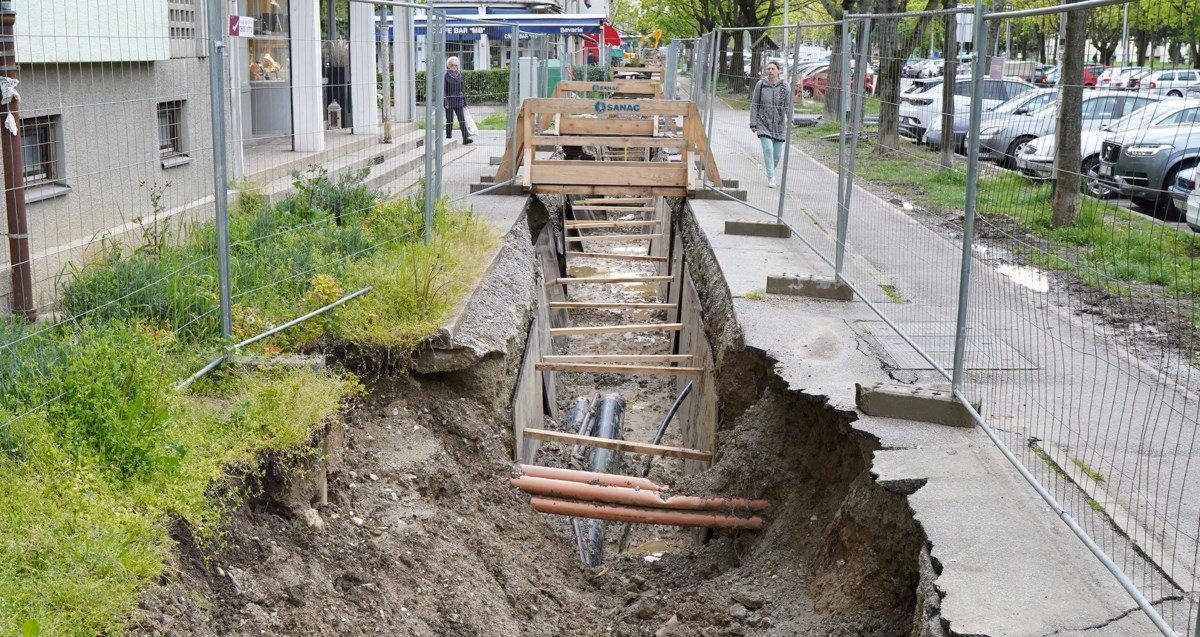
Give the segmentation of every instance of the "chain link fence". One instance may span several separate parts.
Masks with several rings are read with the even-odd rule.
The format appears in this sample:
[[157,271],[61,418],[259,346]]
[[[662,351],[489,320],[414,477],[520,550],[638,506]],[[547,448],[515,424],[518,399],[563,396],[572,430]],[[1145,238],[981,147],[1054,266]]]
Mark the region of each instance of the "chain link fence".
[[[697,39],[690,62],[690,93],[704,114],[724,176],[739,179],[747,209],[786,224],[880,319],[856,327],[871,338],[895,370],[918,384],[948,386],[974,412],[977,422],[1048,505],[1114,575],[1163,634],[1197,634],[1197,557],[1200,545],[1200,476],[1190,463],[1197,455],[1196,298],[1193,256],[1199,245],[1185,212],[1200,149],[1200,110],[1179,41],[1122,37],[1122,24],[1166,23],[1172,18],[1160,4],[1085,2],[1077,7],[988,12],[983,5],[918,12],[858,14],[831,23],[716,31]],[[750,125],[756,87],[773,60],[788,86],[791,119],[777,164]]]

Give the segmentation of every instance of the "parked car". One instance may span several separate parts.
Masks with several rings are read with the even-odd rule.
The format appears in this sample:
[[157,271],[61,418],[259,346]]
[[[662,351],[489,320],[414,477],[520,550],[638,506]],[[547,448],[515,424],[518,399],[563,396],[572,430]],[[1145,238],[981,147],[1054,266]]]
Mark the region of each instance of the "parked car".
[[[900,134],[926,144],[926,132],[933,120],[939,117],[942,111],[942,79],[917,81],[901,95],[899,110],[900,121],[899,128]],[[1016,97],[1033,88],[1033,85],[1014,79],[989,79],[983,79],[983,109],[991,108]],[[967,112],[970,107],[970,100],[972,79],[968,78],[955,78],[954,113]]]
[[1192,193],[1189,197],[1186,203],[1185,221],[1190,228],[1194,231],[1200,231],[1200,189],[1193,189]]
[[1111,67],[1101,74],[1097,81],[1097,86],[1101,88],[1116,87],[1122,87],[1124,86],[1129,74],[1138,71],[1145,70],[1145,67]]
[[1146,91],[1161,93],[1173,97],[1181,97],[1194,88],[1200,89],[1200,70],[1186,69],[1157,71],[1150,74],[1141,81],[1139,88]]
[[1040,65],[1035,67],[1031,76],[1029,82],[1039,87],[1053,86],[1057,81],[1050,81],[1050,77],[1057,69],[1051,65]]
[[[805,77],[797,86],[798,91],[806,98],[811,98],[825,95],[828,81],[828,68],[815,72]],[[872,95],[874,92],[874,82],[873,73],[868,69],[867,75],[864,79],[864,89],[867,95]],[[850,76],[851,91],[854,90],[856,78],[854,74]]]
[[922,59],[909,59],[901,68],[901,78],[918,78],[920,69],[928,60]]
[[[1033,89],[1025,92],[1011,99],[983,112],[983,121],[1002,116],[1011,117],[1034,111],[1056,100],[1058,92],[1053,89]],[[953,131],[956,152],[962,153],[969,124],[969,111],[955,113]],[[936,116],[931,121],[925,133],[926,142],[935,150],[940,149],[941,137],[941,116]]]
[[1195,190],[1197,178],[1200,178],[1195,167],[1183,169],[1177,174],[1175,179],[1168,189],[1168,193],[1172,200],[1175,209],[1182,211],[1186,211],[1188,199]]
[[1154,72],[1149,69],[1142,69],[1140,70],[1134,71],[1125,76],[1125,89],[1139,90],[1142,80]]
[[1088,64],[1084,66],[1082,81],[1083,86],[1088,87],[1097,87],[1099,78],[1109,67],[1104,65],[1094,64]]
[[1102,143],[1099,170],[1100,177],[1116,187],[1136,205],[1167,215],[1182,213],[1176,209],[1167,189],[1174,181],[1179,172],[1200,162],[1200,103],[1189,100],[1186,106],[1148,127],[1129,130],[1111,137]]
[[[1094,130],[1081,132],[1081,173],[1084,177],[1083,192],[1102,199],[1118,192],[1100,178],[1099,171],[1101,145],[1109,136],[1150,126],[1169,117],[1189,104],[1188,100],[1168,99],[1134,111],[1118,120]],[[1036,180],[1047,180],[1053,177],[1057,137],[1051,133],[1026,144],[1022,153],[1017,156],[1017,168],[1027,177]],[[1133,102],[1127,102],[1128,107]]]
[[[1058,102],[1050,102],[1036,111],[982,124],[979,132],[980,150],[980,159],[995,162],[1006,168],[1016,168],[1016,158],[1021,155],[1025,145],[1039,137],[1055,132],[1058,118]],[[1097,130],[1102,126],[1161,99],[1155,96],[1136,94],[1108,89],[1086,90],[1082,102],[1082,130]]]
[[930,78],[939,77],[943,75],[945,71],[945,61],[941,59],[936,59],[932,60],[927,60],[918,70],[917,78]]

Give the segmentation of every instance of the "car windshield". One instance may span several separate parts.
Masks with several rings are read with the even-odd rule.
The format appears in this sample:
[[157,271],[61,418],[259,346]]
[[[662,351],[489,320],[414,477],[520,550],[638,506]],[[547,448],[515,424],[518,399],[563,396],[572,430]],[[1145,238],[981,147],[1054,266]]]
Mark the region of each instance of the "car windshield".
[[1107,131],[1118,133],[1128,130],[1146,127],[1152,123],[1170,115],[1184,107],[1178,104],[1170,104],[1166,105],[1156,104],[1139,110],[1115,121],[1108,125]]
[[926,82],[917,82],[904,91],[905,94],[916,94],[923,93],[930,90],[935,87],[940,86],[942,82],[939,79],[938,81]]

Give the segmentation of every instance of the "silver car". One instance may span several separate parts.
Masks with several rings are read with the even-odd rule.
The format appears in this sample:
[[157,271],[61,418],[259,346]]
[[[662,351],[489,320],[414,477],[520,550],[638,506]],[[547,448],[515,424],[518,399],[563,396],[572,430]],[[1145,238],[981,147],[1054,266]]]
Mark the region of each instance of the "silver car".
[[[1126,131],[1150,127],[1161,121],[1171,117],[1192,102],[1172,98],[1153,104],[1093,131],[1083,131],[1081,135],[1081,170],[1084,192],[1098,198],[1104,198],[1118,193],[1099,176],[1100,153],[1103,142],[1109,137]],[[1035,180],[1048,180],[1053,178],[1057,136],[1052,133],[1027,143],[1017,159],[1017,167],[1025,176]]]
[[1099,174],[1132,200],[1135,205],[1169,216],[1183,212],[1176,210],[1168,189],[1180,172],[1200,163],[1200,104],[1188,100],[1188,105],[1150,127],[1130,130],[1115,135],[1102,144]]
[[[1007,168],[1016,168],[1016,158],[1022,154],[1025,145],[1039,137],[1055,132],[1058,112],[1057,103],[1050,103],[1037,111],[1003,121],[981,125],[979,135],[981,159],[993,161]],[[1105,89],[1085,90],[1082,102],[1082,131],[1093,130],[1162,99],[1156,96],[1136,94]]]

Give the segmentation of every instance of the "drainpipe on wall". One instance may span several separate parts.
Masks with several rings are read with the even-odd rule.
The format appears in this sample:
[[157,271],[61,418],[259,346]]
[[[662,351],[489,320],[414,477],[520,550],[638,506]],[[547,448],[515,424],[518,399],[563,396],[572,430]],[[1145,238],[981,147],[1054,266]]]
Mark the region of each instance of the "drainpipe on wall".
[[[12,295],[11,312],[31,323],[37,318],[37,311],[34,304],[30,258],[29,228],[25,197],[23,156],[19,125],[20,121],[18,96],[14,93],[7,105],[3,128],[0,132],[0,153],[4,166],[5,203],[7,214],[7,230],[11,268]],[[14,31],[16,16],[11,0],[2,0],[0,4],[0,76],[12,80],[11,86],[14,91],[19,78]]]

